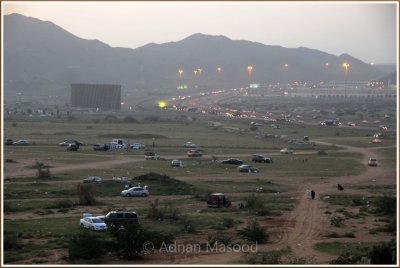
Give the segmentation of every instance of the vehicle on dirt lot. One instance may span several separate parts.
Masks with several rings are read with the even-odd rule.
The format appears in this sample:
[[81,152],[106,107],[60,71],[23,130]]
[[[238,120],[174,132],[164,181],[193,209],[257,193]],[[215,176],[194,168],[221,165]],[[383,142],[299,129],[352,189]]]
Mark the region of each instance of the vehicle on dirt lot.
[[180,160],[172,160],[171,162],[171,166],[174,167],[183,167],[183,162]]
[[259,172],[258,169],[249,165],[240,165],[238,168],[239,172],[255,173],[258,173]]
[[106,223],[108,227],[115,226],[119,226],[128,223],[138,223],[138,217],[136,213],[137,212],[117,211],[110,211],[109,213],[104,216],[97,216]]
[[189,141],[190,142],[186,142],[183,146],[183,147],[188,148],[196,148],[197,147],[195,143],[194,145],[194,143]]
[[102,178],[98,176],[90,176],[83,180],[84,183],[100,183],[102,180]]
[[13,139],[6,139],[5,144],[6,145],[13,145],[14,144]]
[[231,158],[229,159],[217,161],[221,164],[227,164],[238,165],[242,165],[243,163],[243,161],[239,159]]
[[130,149],[134,149],[137,150],[141,149],[145,149],[146,146],[144,144],[138,143],[132,143],[134,144],[130,144]]
[[201,151],[196,149],[191,149],[193,150],[189,150],[187,153],[187,156],[190,157],[202,157],[202,153]]
[[147,189],[140,187],[133,187],[126,190],[121,191],[121,195],[125,197],[138,196],[145,197],[149,196],[149,191]]
[[80,146],[84,145],[80,142],[76,140],[64,140],[63,142],[59,143],[59,146],[63,147],[68,146],[71,144],[75,144],[79,146]]
[[231,203],[228,196],[222,193],[213,193],[208,196],[207,203],[208,207],[213,208],[229,207],[231,204]]
[[13,145],[31,145],[32,143],[30,141],[26,140],[19,140],[15,142],[14,141]]
[[373,158],[370,158],[368,161],[368,166],[378,166],[378,162],[377,159]]
[[94,231],[107,231],[107,227],[106,223],[99,218],[97,217],[85,217],[81,219],[80,220],[80,228],[87,228]]
[[259,155],[253,154],[252,156],[252,160],[253,162],[262,163],[273,163],[273,159],[272,158],[261,155]]
[[95,151],[108,151],[110,149],[110,145],[108,144],[94,144],[93,149]]
[[148,160],[157,160],[161,157],[159,155],[154,152],[146,152],[145,155],[145,159]]
[[292,154],[295,152],[293,150],[286,148],[284,148],[280,150],[280,153],[283,154]]

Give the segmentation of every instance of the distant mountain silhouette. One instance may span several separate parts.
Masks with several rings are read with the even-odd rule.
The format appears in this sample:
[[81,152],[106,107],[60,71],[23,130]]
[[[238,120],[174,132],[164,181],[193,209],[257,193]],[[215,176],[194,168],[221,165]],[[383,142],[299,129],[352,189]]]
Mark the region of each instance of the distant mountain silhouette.
[[[286,48],[279,46],[271,46],[243,40],[232,40],[224,36],[215,36],[200,34],[194,34],[180,41],[161,44],[152,43],[135,49],[111,47],[97,40],[86,40],[75,36],[51,22],[44,21],[16,14],[4,15],[4,82],[6,94],[17,90],[33,92],[47,83],[49,88],[67,88],[72,83],[95,83],[122,84],[124,93],[134,89],[155,89],[174,90],[179,83],[186,83],[190,86],[198,85],[212,89],[244,86],[251,82],[256,82],[264,84],[293,81],[314,82],[337,80],[373,80],[386,74],[382,71],[347,54],[336,56],[320,51],[303,47],[295,48]],[[347,78],[341,65],[345,61],[351,63]],[[247,65],[253,65],[253,70],[250,77],[247,70]],[[202,68],[202,73],[194,74],[194,69]],[[178,69],[183,69],[183,74],[179,78]],[[216,67],[221,67],[222,71],[218,73]],[[30,81],[40,81],[40,83],[30,83]],[[120,33],[131,34],[134,39],[134,33]]]

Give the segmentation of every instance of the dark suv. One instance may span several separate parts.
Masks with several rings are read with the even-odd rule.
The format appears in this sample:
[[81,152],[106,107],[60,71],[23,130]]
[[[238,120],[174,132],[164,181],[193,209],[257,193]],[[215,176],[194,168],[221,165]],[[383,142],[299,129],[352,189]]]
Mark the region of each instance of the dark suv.
[[273,163],[273,159],[272,158],[261,155],[254,155],[256,154],[252,155],[252,160],[253,162],[262,163]]
[[122,225],[123,225],[127,223],[138,223],[138,217],[136,213],[136,212],[116,211],[112,211],[110,212],[104,216],[99,216],[99,218],[105,222],[108,226],[117,225],[115,226]]

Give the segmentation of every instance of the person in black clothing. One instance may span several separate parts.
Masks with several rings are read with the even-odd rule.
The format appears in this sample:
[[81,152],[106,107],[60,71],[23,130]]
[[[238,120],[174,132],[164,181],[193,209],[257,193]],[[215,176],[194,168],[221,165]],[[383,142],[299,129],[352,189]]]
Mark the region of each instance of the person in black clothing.
[[314,199],[315,199],[315,191],[313,190],[311,190],[311,198]]
[[337,184],[338,189],[339,191],[343,191],[344,190],[343,186],[342,186],[339,184]]

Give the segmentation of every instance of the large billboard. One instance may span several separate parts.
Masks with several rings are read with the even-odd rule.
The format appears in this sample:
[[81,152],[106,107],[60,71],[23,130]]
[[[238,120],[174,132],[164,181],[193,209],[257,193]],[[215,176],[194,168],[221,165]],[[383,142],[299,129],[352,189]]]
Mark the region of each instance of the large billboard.
[[72,107],[89,108],[96,108],[105,109],[120,110],[121,104],[121,85],[99,84],[71,84],[71,103]]

